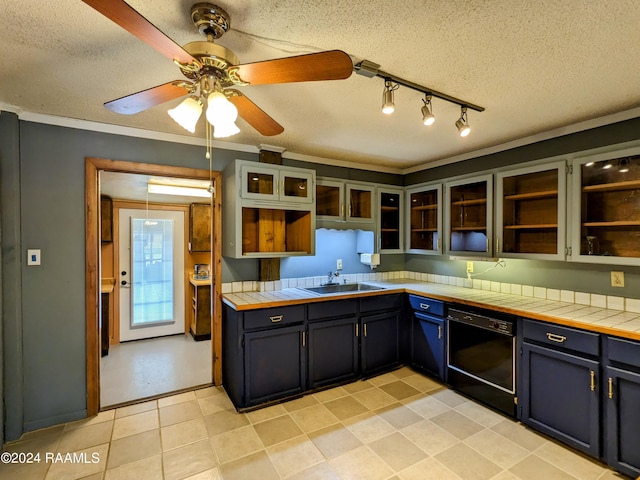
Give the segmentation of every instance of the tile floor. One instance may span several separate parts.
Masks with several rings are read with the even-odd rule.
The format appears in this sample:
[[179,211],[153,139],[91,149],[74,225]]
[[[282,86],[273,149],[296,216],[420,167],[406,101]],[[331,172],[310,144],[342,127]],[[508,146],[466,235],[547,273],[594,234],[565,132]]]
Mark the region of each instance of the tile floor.
[[93,480],[157,479],[222,480],[335,480],[483,480],[609,480],[624,478],[600,464],[563,447],[509,419],[471,401],[406,367],[393,372],[243,414],[237,414],[222,388],[211,387],[100,413],[97,417],[26,434],[20,441],[5,446],[7,451],[40,453],[86,453],[89,460],[96,453],[97,463],[61,463],[45,462],[29,465],[0,465],[0,478],[27,480],[82,479]]
[[190,333],[122,343],[110,346],[109,355],[101,358],[100,382],[101,380],[100,403],[102,408],[123,403],[198,386],[211,384],[211,341],[194,341]]

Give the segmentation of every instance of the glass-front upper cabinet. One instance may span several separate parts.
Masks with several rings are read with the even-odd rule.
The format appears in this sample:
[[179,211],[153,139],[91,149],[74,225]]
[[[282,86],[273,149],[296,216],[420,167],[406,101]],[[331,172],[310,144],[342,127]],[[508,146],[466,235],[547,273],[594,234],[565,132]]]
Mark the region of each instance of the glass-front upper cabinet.
[[324,178],[318,178],[316,189],[316,213],[318,220],[324,221],[357,222],[368,222],[373,223],[374,219],[375,197],[375,185],[359,184]]
[[640,265],[640,147],[595,155],[587,158],[575,159],[573,165],[573,199],[576,211],[572,223],[572,260],[597,263]]
[[438,254],[442,252],[442,185],[419,186],[411,188],[406,191],[407,211],[407,253]]
[[313,173],[308,170],[269,164],[262,164],[254,162],[243,162],[240,170],[241,182],[241,197],[247,199],[289,201],[296,203],[313,203]]
[[403,232],[402,228],[403,196],[404,192],[403,189],[384,188],[380,187],[378,190],[378,250],[382,253],[401,253],[403,250]]
[[446,220],[447,244],[446,249],[447,253],[458,254],[490,255],[491,251],[493,191],[492,174],[480,176],[446,183],[446,203],[447,207]]
[[496,243],[495,252],[496,256],[563,260],[565,256],[565,213],[566,163],[561,161],[496,174]]
[[329,220],[334,220],[339,221],[344,220],[344,182],[322,179],[318,179],[316,186],[316,214],[318,218],[323,218]]
[[364,185],[346,183],[347,205],[347,212],[346,219],[349,221],[358,221],[371,222],[374,218],[374,209],[375,187]]

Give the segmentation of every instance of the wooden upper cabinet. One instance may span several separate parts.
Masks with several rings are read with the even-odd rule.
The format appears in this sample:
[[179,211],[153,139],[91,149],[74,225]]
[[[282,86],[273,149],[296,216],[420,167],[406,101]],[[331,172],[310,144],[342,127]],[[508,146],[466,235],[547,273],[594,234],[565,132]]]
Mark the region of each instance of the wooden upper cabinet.
[[447,245],[447,253],[455,253],[485,255],[490,255],[492,251],[491,247],[493,227],[493,176],[490,174],[446,183],[446,203],[448,212],[446,217]]
[[572,260],[598,263],[639,265],[640,261],[640,149],[636,148],[574,160],[573,169],[573,200],[577,211],[572,223]]
[[499,256],[553,259],[561,260],[565,258],[565,208],[566,162],[562,161],[504,172],[496,174],[496,243],[495,254]]
[[189,252],[209,252],[211,249],[211,204],[194,204],[190,204],[189,238]]

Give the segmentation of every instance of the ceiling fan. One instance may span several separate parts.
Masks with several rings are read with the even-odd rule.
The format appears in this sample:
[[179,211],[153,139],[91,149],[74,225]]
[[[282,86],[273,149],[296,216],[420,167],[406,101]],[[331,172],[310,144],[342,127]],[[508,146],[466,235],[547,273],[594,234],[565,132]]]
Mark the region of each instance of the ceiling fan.
[[170,114],[185,128],[193,133],[197,121],[202,111],[203,99],[208,103],[207,118],[214,127],[214,137],[225,136],[238,132],[233,116],[231,132],[218,116],[224,113],[226,105],[233,104],[236,113],[263,135],[272,136],[283,132],[284,128],[241,92],[233,87],[240,86],[345,79],[351,75],[354,67],[350,58],[344,51],[335,50],[244,64],[239,64],[234,52],[214,42],[230,29],[230,16],[220,7],[210,3],[195,3],[191,9],[191,19],[206,40],[190,42],[182,48],[123,0],[81,0],[176,63],[186,79],[172,81],[104,103],[105,107],[119,114],[134,114],[163,103],[189,95],[175,110],[197,110],[197,117],[192,112],[186,125]]

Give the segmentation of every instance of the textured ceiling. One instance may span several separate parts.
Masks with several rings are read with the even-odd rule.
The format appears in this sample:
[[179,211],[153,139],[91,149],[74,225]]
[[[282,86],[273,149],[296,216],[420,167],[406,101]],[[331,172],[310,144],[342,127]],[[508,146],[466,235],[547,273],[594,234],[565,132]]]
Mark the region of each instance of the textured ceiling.
[[[284,147],[290,152],[361,163],[371,167],[407,168],[471,152],[603,116],[640,107],[640,2],[633,0],[462,1],[324,0],[320,3],[296,0],[220,0],[220,5],[230,13],[232,30],[217,42],[234,51],[242,63],[332,49],[345,50],[356,63],[364,58],[379,64],[384,71],[487,108],[484,113],[468,112],[473,131],[465,140],[458,137],[454,124],[460,108],[434,98],[435,125],[425,128],[420,121],[421,94],[402,87],[396,92],[396,112],[389,117],[379,112],[384,81],[355,74],[343,81],[241,87],[244,93],[286,128],[284,134],[264,138],[240,119],[241,132],[227,141],[254,146],[264,143]],[[172,62],[78,0],[57,0],[53,2],[0,0],[3,13],[0,17],[0,105],[21,112],[39,113],[186,135],[165,113],[177,100],[130,117],[105,110],[103,102],[182,77]],[[129,0],[132,6],[180,45],[202,39],[188,18],[192,0]],[[204,137],[203,119],[195,136]]]

